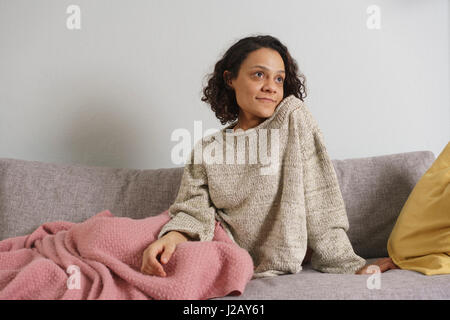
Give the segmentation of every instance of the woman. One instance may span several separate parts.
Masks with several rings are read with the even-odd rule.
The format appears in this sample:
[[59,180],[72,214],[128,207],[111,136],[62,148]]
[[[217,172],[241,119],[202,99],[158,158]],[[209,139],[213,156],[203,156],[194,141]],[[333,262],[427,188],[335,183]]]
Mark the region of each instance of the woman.
[[[179,243],[186,241],[208,241],[212,239],[215,220],[219,220],[231,239],[250,253],[254,262],[254,278],[300,272],[303,264],[311,259],[312,267],[320,272],[365,274],[368,267],[363,259],[355,254],[346,233],[348,224],[344,203],[339,188],[336,175],[326,152],[321,132],[310,112],[302,102],[306,95],[303,75],[298,75],[298,66],[284,45],[276,38],[269,36],[257,36],[241,39],[228,49],[222,59],[218,61],[205,89],[202,101],[208,102],[222,124],[233,123],[218,133],[204,138],[195,146],[185,167],[178,195],[174,203],[169,209],[171,219],[162,229],[158,237],[144,252],[141,271],[150,275],[167,276],[162,265],[167,263]],[[275,170],[263,172],[263,166],[254,163],[234,163],[235,156],[248,161],[240,148],[234,148],[234,138],[246,138],[248,146],[252,140],[261,142],[269,130],[271,156],[280,154],[282,158],[276,158]],[[215,149],[213,163],[198,162],[195,158],[199,148],[206,150]],[[382,272],[396,267],[388,257],[376,262]],[[218,155],[225,149],[228,161]]]

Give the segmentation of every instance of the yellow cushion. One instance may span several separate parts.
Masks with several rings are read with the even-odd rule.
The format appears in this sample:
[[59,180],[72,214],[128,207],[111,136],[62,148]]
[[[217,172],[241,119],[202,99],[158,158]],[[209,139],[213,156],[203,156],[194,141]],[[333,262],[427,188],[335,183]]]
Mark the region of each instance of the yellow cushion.
[[402,269],[418,271],[426,275],[445,274],[450,274],[450,141],[442,152],[418,182],[410,194],[401,211],[388,240],[387,248],[389,255],[395,264]]

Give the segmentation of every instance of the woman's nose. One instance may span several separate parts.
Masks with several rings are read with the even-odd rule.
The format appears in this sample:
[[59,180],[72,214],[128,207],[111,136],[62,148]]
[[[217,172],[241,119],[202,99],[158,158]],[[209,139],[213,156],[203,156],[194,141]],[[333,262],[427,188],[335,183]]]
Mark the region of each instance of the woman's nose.
[[276,84],[274,80],[270,79],[266,79],[266,81],[264,83],[263,89],[264,91],[275,92],[276,90]]

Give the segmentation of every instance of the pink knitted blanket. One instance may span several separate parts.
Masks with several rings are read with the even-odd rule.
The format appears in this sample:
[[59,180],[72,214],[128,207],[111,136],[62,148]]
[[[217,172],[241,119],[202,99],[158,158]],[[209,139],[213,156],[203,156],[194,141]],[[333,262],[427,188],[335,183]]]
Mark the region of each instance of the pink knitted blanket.
[[232,242],[220,224],[216,221],[215,234],[212,241],[190,241],[179,244],[169,262],[163,266],[168,276],[164,277],[146,275],[140,272],[142,261],[143,251],[155,240],[162,227],[169,219],[168,210],[156,216],[138,220],[124,217],[115,217],[109,210],[105,210],[81,223],[59,221],[46,223],[42,225],[29,235],[11,238],[0,241],[0,299],[178,299],[207,299],[229,295],[241,295],[253,274],[253,263],[249,253]]

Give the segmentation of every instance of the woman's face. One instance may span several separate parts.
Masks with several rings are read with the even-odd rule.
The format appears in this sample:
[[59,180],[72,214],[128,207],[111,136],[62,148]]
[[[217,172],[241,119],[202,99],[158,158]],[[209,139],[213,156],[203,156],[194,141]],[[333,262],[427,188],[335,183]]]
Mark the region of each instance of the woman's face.
[[[277,106],[283,98],[283,86],[285,78],[284,62],[279,53],[275,50],[268,48],[261,48],[250,53],[242,63],[236,79],[231,79],[227,82],[235,91],[237,102],[240,108],[239,119],[240,122],[246,122],[254,126],[260,123],[273,114]],[[225,71],[224,75],[229,72]]]

